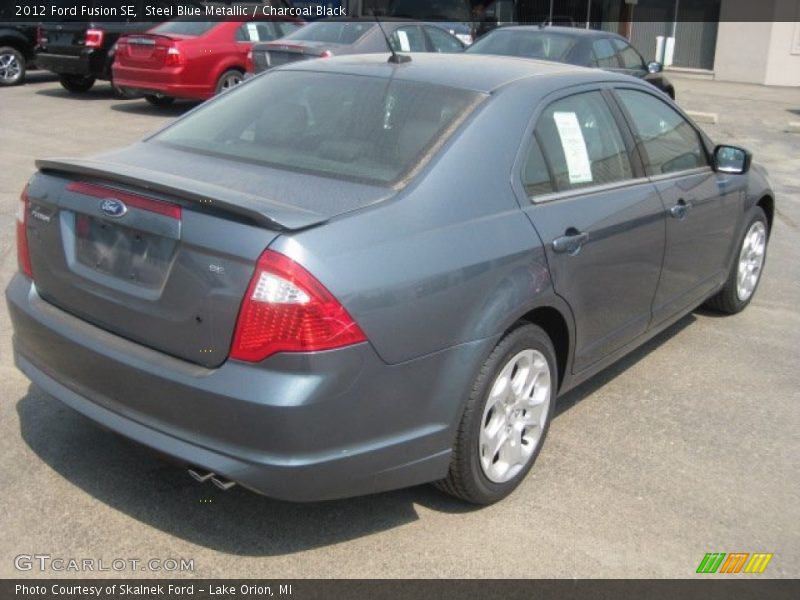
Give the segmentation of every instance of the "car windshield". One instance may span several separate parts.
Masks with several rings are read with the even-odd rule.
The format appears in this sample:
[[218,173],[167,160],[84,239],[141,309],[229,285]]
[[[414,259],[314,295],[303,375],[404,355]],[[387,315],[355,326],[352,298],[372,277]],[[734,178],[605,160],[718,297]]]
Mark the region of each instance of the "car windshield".
[[313,23],[301,28],[282,39],[286,40],[307,41],[333,43],[347,45],[353,44],[369,31],[376,24],[367,22],[348,22],[331,21]]
[[432,84],[364,76],[287,70],[267,73],[230,92],[177,122],[149,140],[194,152],[319,175],[391,185],[407,176],[440,146],[485,96],[475,92]]
[[567,54],[574,44],[574,39],[566,35],[544,32],[519,30],[515,31],[507,30],[498,30],[490,33],[477,41],[465,51],[470,53],[502,55],[558,61],[564,61]]
[[390,3],[387,12],[388,16],[409,18],[417,20],[430,19],[460,22],[466,22],[471,20],[470,0],[395,0]]
[[215,22],[202,21],[191,19],[178,19],[171,21],[165,22],[151,29],[150,32],[160,34],[171,34],[195,36],[201,36],[219,24]]

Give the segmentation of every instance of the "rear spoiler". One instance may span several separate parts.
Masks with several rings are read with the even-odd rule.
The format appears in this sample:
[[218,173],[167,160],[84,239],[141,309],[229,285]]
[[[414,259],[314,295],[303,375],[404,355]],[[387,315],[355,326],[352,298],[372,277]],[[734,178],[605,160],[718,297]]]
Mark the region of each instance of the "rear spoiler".
[[248,219],[263,227],[275,230],[297,230],[323,223],[329,219],[326,215],[267,199],[247,193],[158,171],[112,162],[104,162],[86,159],[43,159],[35,161],[37,168],[45,172],[49,171],[100,179],[104,181],[114,182],[190,201],[205,207],[216,208]]

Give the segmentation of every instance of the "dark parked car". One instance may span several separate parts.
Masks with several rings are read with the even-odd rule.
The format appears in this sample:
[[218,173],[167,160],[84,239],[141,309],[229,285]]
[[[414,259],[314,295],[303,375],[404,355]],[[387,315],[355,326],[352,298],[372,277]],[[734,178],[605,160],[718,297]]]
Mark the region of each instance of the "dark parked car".
[[495,29],[477,40],[467,51],[471,53],[513,56],[554,61],[595,68],[621,73],[644,79],[675,99],[675,88],[662,73],[663,66],[657,62],[646,63],[639,52],[622,36],[602,31],[565,27],[537,26],[509,26]]
[[289,501],[336,498],[436,481],[441,489],[473,503],[491,503],[511,492],[530,469],[543,443],[557,397],[620,358],[704,302],[728,314],[745,309],[759,284],[774,212],[774,197],[764,173],[741,148],[714,145],[674,103],[649,85],[621,75],[560,64],[489,56],[420,54],[402,65],[388,63],[386,54],[300,62],[265,73],[204,104],[141,143],[84,160],[42,160],[20,200],[17,232],[20,270],[7,286],[16,364],[37,386],[105,426],[188,464],[195,478],[227,488],[235,484]]
[[0,22],[0,87],[16,85],[24,82],[27,69],[34,68],[34,59],[35,49],[38,42],[38,27],[32,23]]
[[328,19],[312,23],[276,41],[253,46],[253,65],[256,73],[279,65],[302,60],[352,54],[386,53],[389,49],[386,40],[387,36],[394,52],[427,52],[450,53],[462,52],[465,46],[458,38],[434,24],[401,20],[380,20],[384,32],[374,20]]

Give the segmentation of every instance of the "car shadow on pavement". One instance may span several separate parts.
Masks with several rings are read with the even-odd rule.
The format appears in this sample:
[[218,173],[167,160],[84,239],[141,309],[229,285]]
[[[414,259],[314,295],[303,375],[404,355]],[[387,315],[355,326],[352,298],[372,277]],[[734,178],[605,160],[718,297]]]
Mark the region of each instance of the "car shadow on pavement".
[[80,101],[87,101],[106,100],[118,98],[110,85],[98,83],[87,92],[77,93],[71,92],[61,87],[49,87],[45,89],[36,90],[35,94],[49,97]]
[[185,113],[199,105],[199,102],[187,101],[178,101],[173,104],[162,107],[154,106],[142,98],[134,98],[109,106],[112,110],[129,114],[157,117],[177,117]]
[[[283,555],[335,544],[399,527],[419,519],[415,504],[442,513],[459,514],[481,509],[453,499],[427,485],[363,497],[334,501],[300,504],[273,500],[237,487],[225,492],[208,483],[200,484],[191,479],[184,468],[147,449],[95,424],[31,384],[27,394],[16,403],[22,438],[38,457],[62,477],[103,503],[145,524],[195,544],[235,555],[256,556]],[[696,317],[688,315],[599,375],[583,384],[560,399],[557,415],[564,412],[607,383],[693,322]],[[40,501],[47,502],[47,490],[41,490]]]

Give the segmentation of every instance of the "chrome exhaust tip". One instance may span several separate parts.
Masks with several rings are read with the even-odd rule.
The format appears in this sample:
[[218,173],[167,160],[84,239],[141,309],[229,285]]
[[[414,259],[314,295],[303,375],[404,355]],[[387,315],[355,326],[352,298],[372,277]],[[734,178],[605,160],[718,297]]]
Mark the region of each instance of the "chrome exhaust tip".
[[215,473],[211,472],[207,472],[203,473],[196,471],[195,469],[189,468],[188,473],[194,480],[201,483],[205,482],[214,477]]
[[235,486],[236,486],[236,482],[224,479],[218,478],[215,476],[211,476],[211,481],[215,486],[224,491],[228,490]]

